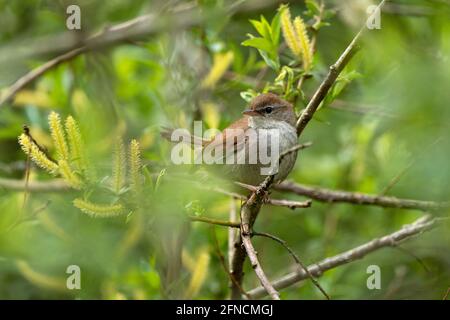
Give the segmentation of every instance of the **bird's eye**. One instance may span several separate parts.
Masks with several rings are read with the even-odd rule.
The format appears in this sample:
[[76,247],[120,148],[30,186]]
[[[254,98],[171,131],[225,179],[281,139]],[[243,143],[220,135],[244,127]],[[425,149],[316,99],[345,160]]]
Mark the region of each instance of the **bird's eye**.
[[270,107],[267,107],[264,109],[265,113],[270,114],[273,110],[273,108],[269,106]]

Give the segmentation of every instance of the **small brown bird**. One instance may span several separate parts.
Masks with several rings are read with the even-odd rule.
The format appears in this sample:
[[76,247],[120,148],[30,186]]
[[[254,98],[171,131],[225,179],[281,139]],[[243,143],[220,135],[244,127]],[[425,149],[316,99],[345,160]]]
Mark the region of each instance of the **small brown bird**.
[[[279,163],[280,157],[283,153],[297,145],[297,135],[295,126],[296,118],[292,104],[271,93],[259,95],[252,100],[248,109],[243,112],[243,117],[229,126],[211,140],[204,140],[198,137],[190,136],[187,141],[196,146],[201,146],[201,155],[207,164],[213,164],[220,177],[256,186],[262,182],[268,174],[275,174],[275,183],[284,180],[293,168],[297,157],[297,152],[290,153],[281,158],[281,163]],[[162,136],[173,141],[172,136],[173,130],[162,131]]]

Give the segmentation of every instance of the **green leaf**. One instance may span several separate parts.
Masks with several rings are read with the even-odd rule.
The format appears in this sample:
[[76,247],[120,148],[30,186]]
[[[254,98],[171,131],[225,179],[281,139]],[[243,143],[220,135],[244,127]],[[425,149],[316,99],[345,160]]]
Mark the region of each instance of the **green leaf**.
[[260,18],[263,26],[264,32],[264,38],[270,41],[271,41],[272,35],[271,31],[271,27],[267,20],[266,20],[264,16],[263,17],[262,14]]
[[271,22],[271,32],[272,44],[277,48],[279,43],[281,30],[280,21],[280,12],[277,12],[277,13],[273,18]]
[[266,34],[266,31],[264,27],[263,23],[257,20],[249,20],[250,22],[258,32],[263,38],[269,38],[267,37],[271,35],[270,34]]
[[278,58],[278,56],[276,59],[272,59],[267,53],[261,50],[258,51],[268,66],[274,70],[277,71],[280,69],[280,64]]
[[305,3],[305,4],[307,8],[307,12],[305,14],[312,17],[315,15],[319,15],[320,13],[320,7],[318,3],[314,0],[306,0]]
[[272,44],[266,39],[258,37],[253,37],[242,42],[243,47],[244,46],[248,46],[256,48],[260,50],[265,51],[270,53],[272,50]]

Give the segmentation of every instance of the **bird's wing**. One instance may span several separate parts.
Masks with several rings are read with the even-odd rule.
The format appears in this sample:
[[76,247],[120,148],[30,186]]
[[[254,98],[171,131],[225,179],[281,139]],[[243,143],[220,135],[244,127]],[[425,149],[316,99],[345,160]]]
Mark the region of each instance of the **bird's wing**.
[[[216,150],[222,148],[222,155],[224,159],[228,156],[233,155],[244,149],[248,141],[248,137],[246,134],[247,130],[250,129],[248,122],[249,117],[245,117],[240,119],[233,123],[228,127],[221,133],[217,135],[209,142],[205,144],[204,149],[209,150]],[[229,142],[231,138],[233,141]]]

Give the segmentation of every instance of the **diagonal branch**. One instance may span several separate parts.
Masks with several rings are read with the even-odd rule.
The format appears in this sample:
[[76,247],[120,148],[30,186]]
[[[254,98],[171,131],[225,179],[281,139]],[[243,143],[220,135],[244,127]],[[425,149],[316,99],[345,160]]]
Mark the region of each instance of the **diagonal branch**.
[[[309,272],[314,276],[321,276],[324,272],[342,265],[350,263],[356,260],[361,259],[368,254],[384,247],[396,247],[401,241],[406,240],[414,236],[422,233],[436,227],[439,222],[442,222],[442,219],[434,218],[430,218],[430,216],[424,216],[412,223],[404,226],[399,230],[385,236],[371,240],[371,241],[357,247],[321,261],[308,267]],[[303,270],[298,270],[298,271],[290,273],[273,282],[274,288],[279,290],[290,286],[296,283],[309,278],[308,274]],[[252,299],[260,298],[265,296],[267,291],[262,287],[258,287],[248,292]]]
[[[152,13],[140,16],[118,24],[105,28],[101,31],[97,32],[80,42],[72,43],[66,47],[66,52],[52,59],[40,66],[32,70],[20,78],[10,86],[0,98],[0,107],[5,103],[13,98],[18,92],[44,74],[53,69],[62,63],[73,59],[84,53],[100,48],[104,48],[121,42],[139,39],[145,36],[149,36],[168,29],[178,30],[187,28],[201,24],[205,19],[212,18],[202,15],[201,8],[196,6],[192,7],[187,6],[187,9],[171,10],[176,12],[162,14],[160,13]],[[231,15],[240,11],[244,12],[266,7],[273,4],[269,0],[259,1],[254,0],[243,3],[239,0],[226,8],[227,13]],[[224,14],[218,11],[213,14],[217,14]]]
[[[243,277],[243,265],[245,261],[246,254],[242,247],[243,243],[249,255],[252,248],[249,240],[244,240],[245,233],[251,233],[254,221],[255,221],[264,200],[262,194],[266,194],[274,182],[274,176],[268,176],[258,188],[243,205],[241,208],[241,242],[236,242],[234,247],[242,249],[235,251],[233,258],[232,271],[237,281],[241,284]],[[366,25],[364,25],[345,50],[331,67],[327,75],[300,116],[296,124],[297,132],[297,136],[299,137],[317,110],[320,104],[323,100],[341,72],[352,58],[358,49],[358,44]],[[263,287],[274,299],[279,297],[276,291],[270,283],[263,283]],[[232,286],[232,298],[236,299],[240,298],[238,287]],[[257,273],[261,282],[268,280]],[[378,8],[379,10],[384,5],[385,0],[382,0]]]
[[[345,50],[334,64],[330,66],[328,74],[314,94],[313,96],[297,121],[296,125],[297,131],[297,135],[300,136],[316,111],[341,72],[359,49],[359,42],[366,29],[365,23],[364,25],[350,43]],[[384,4],[385,0],[382,0],[378,7],[379,11]]]

